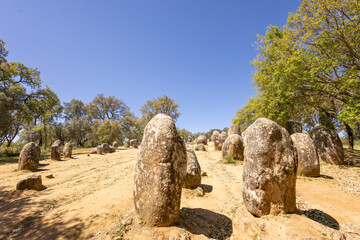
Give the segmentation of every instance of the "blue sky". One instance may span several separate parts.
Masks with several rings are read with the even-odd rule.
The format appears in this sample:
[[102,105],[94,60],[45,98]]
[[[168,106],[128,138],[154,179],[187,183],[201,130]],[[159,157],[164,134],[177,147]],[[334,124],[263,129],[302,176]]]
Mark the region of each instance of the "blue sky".
[[97,1],[81,0],[30,0],[0,0],[0,36],[6,43],[6,47],[10,52],[7,60],[21,62],[30,67],[37,67],[41,72],[42,82],[57,93],[62,102],[77,98],[88,104],[98,93],[122,99],[136,115],[140,116],[139,108],[148,100],[167,95],[179,103],[181,115],[176,124],[193,132],[206,131],[212,128],[221,128],[228,127],[237,110],[245,104],[249,96],[254,96],[252,81],[252,74],[255,70],[250,64],[257,54],[254,45],[257,33],[263,35],[269,25],[284,25],[289,12],[295,12],[301,2],[294,0],[256,0],[252,1],[228,0],[152,0]]

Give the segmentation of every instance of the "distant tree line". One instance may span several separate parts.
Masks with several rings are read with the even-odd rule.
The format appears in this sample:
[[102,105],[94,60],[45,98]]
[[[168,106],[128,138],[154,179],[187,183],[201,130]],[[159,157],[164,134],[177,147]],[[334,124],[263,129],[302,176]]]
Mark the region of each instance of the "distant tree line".
[[257,96],[249,99],[246,105],[237,111],[233,122],[239,124],[243,130],[259,117],[267,117],[283,125],[289,120],[297,120],[302,122],[305,128],[310,129],[317,123],[339,130],[344,130],[347,134],[349,142],[349,148],[353,149],[353,143],[354,135],[360,138],[360,8],[359,1],[353,0],[303,0],[298,10],[288,17],[287,24],[282,27],[274,26],[269,26],[265,36],[258,36],[257,49],[260,52],[252,64],[256,69],[253,80],[256,90]]
[[0,121],[0,146],[9,147],[18,135],[20,143],[32,141],[47,149],[57,138],[63,142],[73,142],[80,146],[94,146],[104,142],[110,143],[116,140],[122,142],[125,138],[132,139],[141,138],[146,124],[158,113],[163,113],[171,116],[175,121],[180,115],[178,109],[179,105],[172,99],[167,96],[160,97],[156,99],[147,101],[141,108],[141,118],[138,118],[122,100],[113,96],[106,97],[102,94],[98,94],[90,103],[86,104],[76,98],[68,102],[61,103],[57,95],[47,86],[43,88],[39,70],[35,68],[28,68],[24,64],[16,62],[8,62],[6,58],[8,54],[4,41],[0,39],[0,110],[1,114]]

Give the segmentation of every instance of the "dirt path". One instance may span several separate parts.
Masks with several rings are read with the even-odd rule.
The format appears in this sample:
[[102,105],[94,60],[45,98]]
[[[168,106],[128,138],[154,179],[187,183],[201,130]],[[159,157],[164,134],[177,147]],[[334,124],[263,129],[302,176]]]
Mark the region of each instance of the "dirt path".
[[[253,219],[243,211],[242,192],[242,164],[225,164],[221,162],[221,153],[214,151],[210,144],[207,152],[196,152],[202,169],[208,176],[202,178],[203,187],[206,191],[205,196],[199,197],[196,190],[183,189],[181,221],[177,227],[151,229],[143,227],[132,229],[125,235],[125,239],[167,239],[172,236],[181,240],[181,236],[188,236],[192,239],[250,239],[254,238],[269,239],[293,237],[311,236],[315,239],[330,239],[332,232],[354,232],[350,237],[360,236],[360,180],[360,168],[355,165],[343,168],[327,165],[322,166],[322,177],[316,178],[298,177],[297,190],[299,213],[286,216],[270,216],[264,219]],[[15,171],[17,164],[9,163],[0,166],[0,239],[113,239],[116,234],[120,219],[125,215],[133,212],[132,190],[133,186],[133,173],[138,149],[124,150],[120,148],[115,153],[103,155],[74,154],[74,158],[60,161],[41,160],[41,167],[37,173],[42,175],[43,183],[47,188],[39,192],[30,190],[21,192],[14,190],[17,182],[31,172]],[[265,221],[265,225],[280,227],[266,230],[259,229],[260,222],[251,227],[252,222],[244,225],[244,221]],[[55,178],[49,179],[44,177],[48,174],[53,174]],[[244,226],[248,226],[245,234]],[[293,227],[300,223],[300,227]]]

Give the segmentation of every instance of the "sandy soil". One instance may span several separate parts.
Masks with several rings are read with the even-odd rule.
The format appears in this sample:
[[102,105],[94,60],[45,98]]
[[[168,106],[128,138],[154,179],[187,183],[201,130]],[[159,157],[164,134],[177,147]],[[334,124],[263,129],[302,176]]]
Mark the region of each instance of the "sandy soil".
[[[202,180],[205,196],[199,197],[196,190],[183,189],[181,217],[178,225],[166,228],[149,228],[134,214],[132,193],[134,168],[138,150],[118,148],[115,153],[103,155],[87,155],[84,149],[76,150],[73,158],[60,161],[43,160],[37,173],[42,175],[43,183],[46,189],[38,192],[33,190],[15,191],[16,182],[32,173],[27,171],[16,171],[17,163],[8,163],[0,165],[0,239],[121,239],[122,232],[127,232],[122,239],[277,239],[348,239],[360,239],[360,152],[347,152],[347,164],[340,167],[322,164],[321,177],[317,178],[298,177],[297,186],[297,196],[298,212],[293,214],[255,218],[244,209],[242,198],[242,163],[226,164],[221,161],[221,153],[213,150],[211,143],[207,152],[196,152],[202,170],[208,173]],[[120,223],[131,217],[134,223],[128,226]],[[49,174],[54,174],[54,179],[45,178]]]

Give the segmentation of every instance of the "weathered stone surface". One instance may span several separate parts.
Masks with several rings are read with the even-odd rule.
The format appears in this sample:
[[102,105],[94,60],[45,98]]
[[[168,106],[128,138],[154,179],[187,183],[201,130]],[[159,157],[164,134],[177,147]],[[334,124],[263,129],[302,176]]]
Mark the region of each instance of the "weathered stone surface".
[[96,150],[97,154],[103,154],[104,152],[103,147],[100,145],[96,147]]
[[16,189],[19,190],[31,189],[38,190],[38,191],[43,189],[41,175],[37,174],[31,174],[24,179],[19,181],[16,186]]
[[153,226],[168,226],[175,223],[178,219],[179,215],[181,195],[183,181],[185,177],[187,164],[186,158],[186,148],[184,142],[178,134],[174,122],[169,116],[162,114],[157,114],[145,127],[142,144],[140,148],[135,169],[134,200],[135,207],[137,214],[145,220],[146,224]]
[[125,139],[124,143],[124,147],[127,148],[131,147],[130,146],[130,140],[129,139]]
[[215,135],[219,135],[221,134],[217,131],[215,130],[212,132],[211,141],[214,141],[214,137]]
[[220,135],[220,137],[223,143],[224,142],[225,142],[227,138],[228,134],[227,136],[227,133],[223,131]]
[[202,135],[200,135],[197,139],[196,143],[198,144],[202,144],[206,145],[207,144],[207,140],[206,136]]
[[93,148],[90,152],[90,154],[97,154],[97,147]]
[[281,213],[294,212],[296,208],[296,193],[295,189],[296,185],[297,155],[288,131],[269,119],[263,118],[259,118],[250,126],[246,130],[243,135],[244,147],[243,187],[243,199],[246,207],[249,212],[256,216]]
[[20,170],[29,170],[33,171],[37,170],[39,163],[39,155],[38,150],[35,144],[36,143],[30,142],[24,146],[21,152],[19,157],[18,168]]
[[218,131],[214,131],[212,136],[211,138],[214,144],[214,150],[216,150],[221,151],[222,147],[223,141],[219,132]]
[[119,147],[119,143],[116,141],[114,141],[112,145],[112,146],[116,148]]
[[234,158],[234,159],[243,161],[244,160],[244,156],[243,154],[244,150],[242,138],[240,135],[236,134],[233,134],[229,136],[223,144],[222,149],[222,154],[223,158],[227,157],[228,156]]
[[195,148],[199,150],[197,151],[206,151],[206,149],[204,145],[202,144],[197,144]]
[[286,128],[290,135],[294,134],[295,133],[301,133],[302,131],[302,124],[300,122],[289,120],[286,124]]
[[190,137],[191,136],[187,137],[187,142],[192,142],[194,140]]
[[297,151],[298,159],[298,173],[305,176],[310,177],[316,177],[320,175],[320,166],[318,158],[313,140],[310,138],[309,134],[305,133],[295,133],[291,135],[291,138],[295,147]]
[[311,131],[311,135],[320,161],[323,161],[332,164],[336,165],[340,165],[344,163],[344,155],[343,146],[341,141],[338,135],[335,130],[326,128],[318,123]]
[[193,188],[197,187],[201,185],[201,168],[196,155],[193,149],[188,146],[186,146],[187,154],[187,168],[185,180],[183,186],[186,188]]
[[60,150],[61,142],[60,140],[56,140],[51,147],[51,160],[60,160]]
[[71,158],[72,154],[72,144],[70,143],[66,143],[63,150],[63,156],[66,158]]
[[101,146],[103,148],[103,152],[106,153],[110,153],[110,147],[108,143],[102,143]]
[[110,152],[111,153],[115,152],[115,147],[113,146],[109,146]]
[[232,135],[233,134],[237,134],[241,136],[241,132],[239,126],[235,124],[234,124],[232,125],[231,125],[228,131],[228,136]]
[[137,139],[133,139],[131,140],[130,141],[130,146],[134,148],[138,148],[138,140]]

